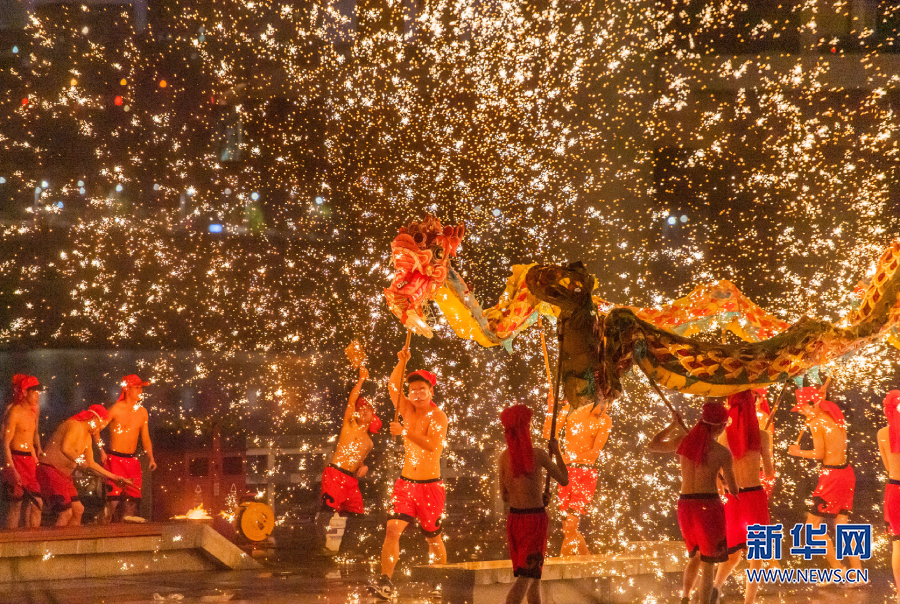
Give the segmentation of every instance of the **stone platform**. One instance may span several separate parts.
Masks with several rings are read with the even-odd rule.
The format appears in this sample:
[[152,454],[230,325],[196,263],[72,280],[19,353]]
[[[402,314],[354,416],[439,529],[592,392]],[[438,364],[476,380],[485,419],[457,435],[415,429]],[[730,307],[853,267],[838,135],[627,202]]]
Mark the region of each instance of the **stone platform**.
[[[544,565],[542,581],[543,599],[546,604],[599,604],[635,601],[657,584],[664,573],[682,572],[687,556],[683,542],[677,541],[658,542],[630,542],[620,554],[547,558]],[[515,580],[510,559],[491,561],[414,567],[410,579],[441,585],[445,604],[491,604],[504,601],[506,594]]]
[[219,570],[239,570],[260,568],[258,563],[206,524],[191,522],[173,522],[54,528],[0,533],[0,583],[123,576],[147,573]]

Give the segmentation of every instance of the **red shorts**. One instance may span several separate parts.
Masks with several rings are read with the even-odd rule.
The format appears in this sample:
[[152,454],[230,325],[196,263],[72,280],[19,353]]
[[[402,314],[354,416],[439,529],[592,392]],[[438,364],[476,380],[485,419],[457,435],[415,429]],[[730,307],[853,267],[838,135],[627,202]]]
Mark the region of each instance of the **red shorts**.
[[441,533],[441,526],[445,500],[445,490],[441,478],[419,481],[408,479],[401,477],[395,481],[392,499],[392,504],[388,519],[397,519],[411,522],[417,518],[423,531],[427,537],[435,537]]
[[679,499],[677,511],[678,522],[690,557],[699,551],[702,562],[722,562],[727,560],[727,545],[724,507],[718,494],[682,494]]
[[548,518],[544,508],[524,509],[511,508],[507,520],[507,529],[510,554],[514,571],[516,577],[522,576],[540,579],[547,548]]
[[813,503],[810,512],[816,516],[833,519],[840,514],[848,514],[852,511],[855,486],[855,472],[849,464],[841,466],[827,466],[823,465],[818,484],[812,495]]
[[569,482],[567,486],[558,486],[559,508],[561,512],[571,511],[574,515],[580,516],[584,514],[584,510],[592,501],[596,490],[598,479],[598,473],[596,469],[572,465],[568,467]]
[[125,498],[136,499],[141,499],[142,475],[140,460],[133,454],[125,454],[107,450],[107,460],[103,467],[111,473],[133,480],[133,485],[121,486],[108,479],[106,482],[107,498],[116,500]]
[[333,464],[329,464],[324,471],[322,481],[322,503],[338,512],[347,512],[361,515],[365,512],[362,498],[357,478],[350,472]]
[[14,468],[18,473],[20,481],[16,482],[13,476],[12,468],[4,467],[2,473],[2,478],[7,500],[13,502],[23,501],[27,493],[30,499],[40,497],[40,486],[37,481],[36,470],[37,465],[34,457],[31,452],[24,452],[11,450]]
[[892,541],[896,540],[900,540],[900,481],[892,479],[890,479],[886,487],[884,502],[884,517],[888,527],[888,531]]
[[59,514],[70,508],[72,503],[79,500],[78,494],[71,476],[66,475],[54,467],[48,464],[40,463],[36,470],[36,476],[40,487],[41,497],[52,513]]
[[724,506],[726,523],[727,549],[729,554],[741,549],[746,549],[747,527],[754,524],[767,525],[770,521],[768,509],[768,499],[763,486],[740,489],[737,500],[732,494],[727,494]]

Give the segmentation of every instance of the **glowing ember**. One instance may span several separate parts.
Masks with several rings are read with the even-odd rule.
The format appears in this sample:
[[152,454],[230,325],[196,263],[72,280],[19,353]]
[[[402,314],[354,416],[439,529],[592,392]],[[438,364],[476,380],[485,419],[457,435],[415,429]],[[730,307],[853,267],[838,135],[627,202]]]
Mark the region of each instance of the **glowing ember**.
[[212,518],[202,505],[199,505],[194,508],[190,509],[185,515],[176,515],[171,519],[182,520],[208,520]]

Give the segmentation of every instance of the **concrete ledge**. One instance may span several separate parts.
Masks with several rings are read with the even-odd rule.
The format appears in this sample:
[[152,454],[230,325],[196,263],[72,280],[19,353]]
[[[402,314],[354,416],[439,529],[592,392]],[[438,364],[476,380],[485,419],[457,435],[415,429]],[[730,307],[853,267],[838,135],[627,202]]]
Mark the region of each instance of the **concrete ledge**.
[[[581,556],[549,558],[545,561],[542,580],[543,595],[546,602],[564,604],[597,604],[603,602],[630,602],[646,591],[645,587],[652,586],[663,573],[682,572],[687,558],[684,544],[679,541],[661,542],[632,542],[620,553],[612,555]],[[485,604],[503,601],[511,583],[515,581],[510,560],[492,561],[415,567],[411,574],[412,580],[441,585],[445,604]]]
[[0,540],[0,583],[18,581],[32,581],[121,576],[154,572],[175,572],[228,569],[239,570],[259,568],[258,563],[206,524],[184,522],[110,527],[79,527],[4,534]]

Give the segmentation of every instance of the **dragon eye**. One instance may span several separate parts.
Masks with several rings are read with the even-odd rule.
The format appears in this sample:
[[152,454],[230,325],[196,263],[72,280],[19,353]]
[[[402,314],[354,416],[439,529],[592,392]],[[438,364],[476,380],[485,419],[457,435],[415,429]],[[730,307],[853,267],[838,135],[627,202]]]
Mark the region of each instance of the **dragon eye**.
[[442,247],[438,246],[434,248],[433,253],[433,257],[438,260],[442,260],[444,252]]

